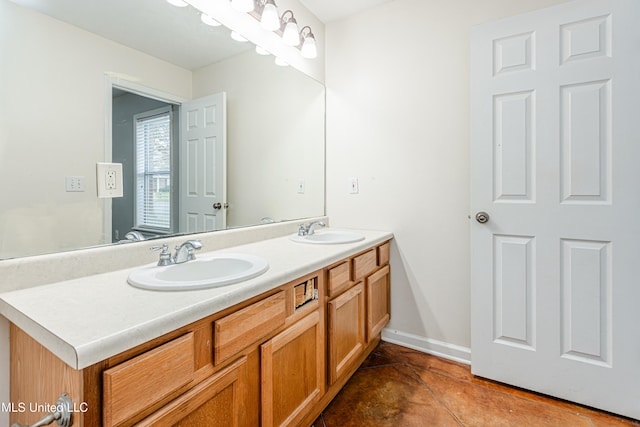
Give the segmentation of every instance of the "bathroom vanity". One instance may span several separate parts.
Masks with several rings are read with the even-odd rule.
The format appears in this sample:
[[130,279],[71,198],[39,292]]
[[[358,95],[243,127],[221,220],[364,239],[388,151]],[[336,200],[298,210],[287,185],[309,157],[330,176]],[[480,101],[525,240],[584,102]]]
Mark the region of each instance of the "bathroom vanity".
[[[381,331],[389,319],[390,271],[389,262],[390,232],[364,232],[364,241],[339,245],[314,245],[297,243],[283,237],[231,248],[235,251],[260,255],[269,260],[269,270],[261,276],[233,286],[185,292],[159,292],[137,289],[126,284],[128,269],[1,295],[0,310],[11,322],[11,402],[53,403],[61,392],[69,393],[74,404],[74,426],[177,425],[240,426],[310,425],[379,342]],[[45,413],[16,412],[11,415],[11,422],[33,423]],[[53,300],[62,312],[58,317],[36,311],[37,304]]]

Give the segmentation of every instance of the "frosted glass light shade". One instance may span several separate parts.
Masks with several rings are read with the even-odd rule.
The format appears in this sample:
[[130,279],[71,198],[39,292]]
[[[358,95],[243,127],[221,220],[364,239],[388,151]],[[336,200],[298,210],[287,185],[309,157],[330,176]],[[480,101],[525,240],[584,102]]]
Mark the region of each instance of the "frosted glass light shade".
[[245,37],[234,31],[232,31],[231,34],[231,38],[236,41],[241,42],[246,42],[248,41]]
[[307,35],[304,39],[301,49],[301,56],[308,59],[312,59],[317,57],[317,48],[316,44],[315,39],[312,35]]
[[282,37],[284,42],[288,45],[293,46],[298,46],[300,43],[300,37],[298,27],[296,21],[292,18],[285,26]]
[[201,16],[201,21],[207,25],[215,27],[222,25],[219,22],[212,18],[208,15],[204,13],[202,13]]
[[260,22],[262,27],[267,30],[272,31],[278,30],[280,27],[280,20],[276,6],[273,0],[269,0],[265,5],[262,14]]
[[250,12],[254,10],[254,4],[253,0],[232,0],[231,3],[232,7],[237,10],[241,12],[246,12],[246,13]]

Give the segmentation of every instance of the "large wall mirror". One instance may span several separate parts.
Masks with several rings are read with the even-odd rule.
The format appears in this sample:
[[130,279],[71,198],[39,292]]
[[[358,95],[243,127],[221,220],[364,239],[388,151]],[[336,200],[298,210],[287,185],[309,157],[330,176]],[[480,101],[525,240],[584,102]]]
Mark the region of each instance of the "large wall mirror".
[[[198,175],[222,184],[211,207],[219,217],[208,222],[207,229],[241,227],[324,215],[324,142],[325,86],[293,68],[276,66],[273,57],[257,55],[253,45],[232,40],[228,29],[205,25],[195,8],[177,8],[162,0],[112,0],[105,2],[78,0],[0,0],[0,207],[0,260],[129,241],[125,236],[133,230],[144,238],[160,238],[169,234],[193,232],[198,228],[180,220],[182,201],[197,187],[193,181]],[[147,119],[149,126],[164,113],[172,127],[160,132],[170,139],[168,144],[147,138],[158,170],[151,170],[150,186],[144,191],[169,215],[165,221],[141,226],[139,222],[143,192],[138,164],[140,159],[137,123]],[[196,151],[189,151],[191,120],[186,112],[193,104],[214,98],[223,104],[202,104],[204,119],[223,117],[222,133],[204,138],[211,143]],[[98,198],[96,163],[109,162],[123,164],[123,198]],[[225,143],[223,152],[211,149],[222,137]],[[221,109],[223,105],[224,117],[207,113]],[[163,168],[164,176],[152,174]]]

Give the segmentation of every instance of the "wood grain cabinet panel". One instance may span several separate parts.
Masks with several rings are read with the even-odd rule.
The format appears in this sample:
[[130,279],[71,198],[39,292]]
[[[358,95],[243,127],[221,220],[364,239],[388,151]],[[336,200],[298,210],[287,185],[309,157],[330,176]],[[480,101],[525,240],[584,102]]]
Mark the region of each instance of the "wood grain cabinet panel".
[[390,319],[390,266],[386,265],[366,279],[367,309],[367,339],[369,340],[378,335]]
[[364,284],[361,282],[328,303],[328,334],[327,338],[329,361],[329,385],[334,384],[353,364],[364,349],[365,343],[365,327],[364,323],[365,311]]
[[382,266],[388,264],[390,260],[390,243],[388,242],[384,244],[383,244],[378,247],[378,266]]
[[324,374],[325,370],[324,357],[324,327],[320,322],[321,317],[319,311],[314,311],[265,343],[261,345],[261,367],[262,381],[261,385],[262,407],[262,427],[283,426],[297,425],[324,393]]
[[328,270],[328,285],[327,283],[329,297],[333,297],[346,289],[354,283],[351,280],[351,266],[350,262],[346,261]]
[[195,372],[194,363],[194,334],[190,332],[163,345],[104,371],[103,376],[103,407],[104,425],[108,427],[121,425],[131,418],[175,392],[192,381]]
[[246,425],[243,408],[246,399],[247,367],[247,357],[242,357],[231,365],[210,377],[178,398],[168,404],[136,425],[140,427],[153,426],[163,426],[186,427],[190,426],[225,427],[237,427]]
[[274,295],[253,304],[232,314],[226,316],[214,322],[214,361],[216,365],[235,355],[248,346],[284,325],[286,316],[286,310],[285,291],[280,291]]
[[374,248],[360,255],[356,256],[353,260],[353,280],[356,282],[363,279],[365,277],[375,271],[378,266],[377,257],[377,253],[376,248]]

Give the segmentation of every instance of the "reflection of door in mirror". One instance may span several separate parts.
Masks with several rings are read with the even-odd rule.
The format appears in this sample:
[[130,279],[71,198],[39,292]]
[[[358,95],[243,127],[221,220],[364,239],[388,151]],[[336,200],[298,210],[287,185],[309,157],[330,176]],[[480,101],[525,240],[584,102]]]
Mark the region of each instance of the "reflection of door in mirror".
[[112,242],[122,241],[130,231],[139,231],[146,238],[181,232],[196,232],[217,230],[226,228],[226,128],[226,96],[221,93],[178,104],[113,87],[112,104],[112,141],[111,146],[112,162],[123,164],[124,197],[111,200],[111,221],[105,226],[111,229]]
[[179,106],[156,99],[114,88],[112,103],[112,162],[123,164],[123,197],[112,199],[112,212],[111,233],[112,241],[117,242],[125,238],[125,234],[133,230],[141,232],[146,237],[166,234],[175,231],[175,226],[171,220],[175,212],[170,201],[175,200],[176,190],[171,188],[177,163],[175,145],[178,133],[177,116],[174,112]]
[[226,227],[226,94],[222,92],[183,103],[181,117],[180,169],[179,214],[179,231],[189,233],[218,230]]

